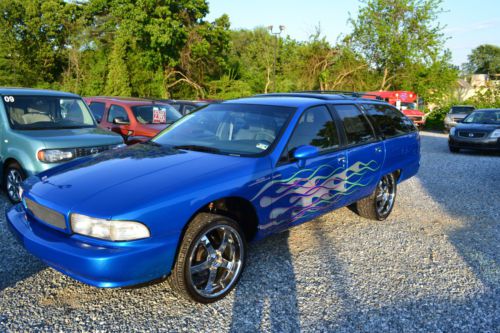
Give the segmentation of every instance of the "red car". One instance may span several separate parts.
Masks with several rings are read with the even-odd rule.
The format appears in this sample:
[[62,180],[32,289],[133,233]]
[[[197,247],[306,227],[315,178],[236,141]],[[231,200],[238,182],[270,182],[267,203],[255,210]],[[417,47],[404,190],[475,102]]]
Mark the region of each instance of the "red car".
[[375,91],[366,93],[370,95],[364,96],[366,98],[373,98],[373,96],[377,96],[399,109],[402,113],[412,120],[420,129],[425,125],[425,114],[418,109],[418,105],[419,99],[415,93],[411,91]]
[[152,137],[181,117],[180,113],[168,104],[144,99],[127,98],[117,97],[88,97],[83,99],[85,99],[100,127],[117,133],[122,135],[128,144],[144,141]]

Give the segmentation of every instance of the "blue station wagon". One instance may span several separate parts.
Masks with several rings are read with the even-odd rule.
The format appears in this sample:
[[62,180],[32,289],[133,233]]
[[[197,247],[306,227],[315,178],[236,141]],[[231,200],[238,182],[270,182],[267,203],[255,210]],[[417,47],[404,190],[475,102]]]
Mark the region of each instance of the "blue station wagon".
[[358,94],[290,93],[258,96],[209,105],[182,118],[148,142],[101,153],[94,157],[84,157],[33,176],[23,183],[20,195],[22,202],[8,211],[7,218],[12,230],[26,249],[52,267],[82,282],[99,287],[124,287],[166,277],[173,289],[180,295],[195,301],[205,303],[216,301],[229,293],[238,281],[246,263],[248,241],[257,240],[310,220],[340,207],[352,205],[361,216],[376,220],[386,219],[395,205],[397,184],[415,175],[420,165],[420,137],[411,120],[386,102],[360,98]]

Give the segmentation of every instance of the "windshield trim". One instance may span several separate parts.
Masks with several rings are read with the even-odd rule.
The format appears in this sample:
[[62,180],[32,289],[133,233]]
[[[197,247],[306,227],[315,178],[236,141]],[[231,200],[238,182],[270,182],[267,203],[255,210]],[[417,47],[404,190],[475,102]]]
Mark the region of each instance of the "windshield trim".
[[55,127],[45,128],[18,128],[13,125],[11,118],[10,112],[8,112],[7,107],[3,98],[6,95],[0,94],[1,99],[4,111],[7,117],[9,128],[14,131],[21,131],[54,130],[74,129],[93,128],[97,128],[98,126],[95,118],[89,107],[85,101],[80,97],[73,96],[53,95],[23,95],[25,94],[19,95],[13,94],[13,96],[18,96],[36,98],[44,98],[69,99],[80,100],[83,104],[86,110],[89,114],[92,120],[93,125],[72,126],[69,129],[69,126],[59,127],[53,128]]
[[[268,149],[262,152],[251,154],[240,154],[232,152],[224,152],[222,151],[218,153],[210,152],[200,152],[203,153],[230,156],[234,157],[255,158],[267,156],[271,154],[275,151],[277,145],[281,140],[284,134],[298,110],[298,107],[280,106],[279,107],[289,108],[291,110],[287,120],[285,122],[278,133],[274,141]],[[202,110],[214,104],[207,104],[193,111],[189,114],[180,118],[169,126],[158,133],[158,134],[149,140],[161,145],[167,145],[165,144],[158,143],[154,140],[160,137],[170,126],[174,126],[177,122],[182,121],[184,118]],[[277,105],[262,104],[248,103],[230,103],[224,102],[222,103],[217,103],[215,104],[232,105],[240,105],[263,106],[272,107]]]

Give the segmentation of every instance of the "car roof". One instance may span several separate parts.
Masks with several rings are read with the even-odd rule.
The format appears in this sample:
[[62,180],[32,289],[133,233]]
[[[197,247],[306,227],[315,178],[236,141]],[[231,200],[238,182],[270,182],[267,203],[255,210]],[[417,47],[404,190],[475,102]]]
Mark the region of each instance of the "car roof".
[[39,89],[26,88],[4,87],[0,87],[0,95],[12,95],[35,96],[46,96],[67,97],[80,98],[80,96],[72,93],[65,92],[53,90]]
[[85,100],[92,102],[92,101],[101,102],[111,102],[115,104],[118,104],[131,106],[155,104],[163,105],[167,105],[168,103],[160,101],[148,99],[141,98],[123,97],[118,97],[98,96],[92,97],[85,97]]
[[500,111],[500,109],[498,108],[490,108],[486,109],[476,109],[475,112],[480,111],[495,112]]
[[278,93],[257,95],[255,96],[226,101],[222,103],[250,104],[295,107],[305,107],[319,104],[323,101],[337,101],[341,102],[350,101],[350,102],[361,101],[373,103],[377,103],[387,104],[383,101],[375,99],[368,99],[359,97],[340,94],[310,93],[305,92],[303,93]]

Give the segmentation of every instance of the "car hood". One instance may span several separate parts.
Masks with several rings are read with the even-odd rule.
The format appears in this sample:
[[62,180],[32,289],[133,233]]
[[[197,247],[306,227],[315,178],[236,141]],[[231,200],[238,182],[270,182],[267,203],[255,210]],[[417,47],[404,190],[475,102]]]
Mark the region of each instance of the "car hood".
[[31,130],[19,131],[23,135],[33,139],[41,141],[48,148],[61,148],[82,147],[86,147],[106,145],[113,145],[123,143],[123,138],[119,135],[96,127],[96,128],[63,129],[53,130]]
[[489,131],[487,132],[492,131],[496,129],[500,129],[500,125],[494,124],[483,124],[465,123],[460,123],[456,125],[457,130],[472,130]]
[[189,195],[203,188],[232,178],[236,179],[238,174],[252,175],[254,163],[256,159],[173,149],[169,147],[148,143],[139,144],[102,153],[93,158],[88,158],[55,168],[40,174],[36,179],[30,178],[26,184],[27,193],[39,202],[62,212],[75,211],[103,218],[110,218],[114,215],[125,212],[143,204],[148,204],[160,199],[164,201],[165,197]]
[[424,113],[418,110],[406,109],[407,110],[403,110],[402,113],[408,116],[424,116]]

